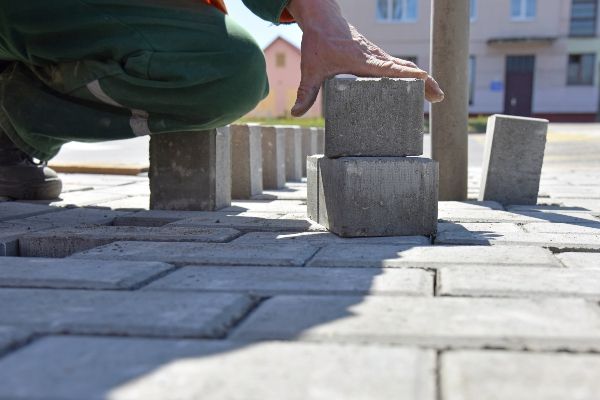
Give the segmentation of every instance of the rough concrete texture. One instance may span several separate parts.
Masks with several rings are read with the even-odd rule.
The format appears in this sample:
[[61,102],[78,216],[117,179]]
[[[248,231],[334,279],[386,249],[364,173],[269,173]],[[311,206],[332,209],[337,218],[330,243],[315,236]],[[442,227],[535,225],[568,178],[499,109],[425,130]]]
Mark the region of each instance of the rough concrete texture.
[[325,148],[325,156],[332,158],[351,156],[399,157],[406,156],[419,156],[423,154],[423,138],[424,120],[423,115],[424,93],[424,81],[412,79],[382,78],[333,78],[326,82],[325,120],[326,125]]
[[218,293],[205,294],[201,293],[141,292],[70,290],[18,289],[0,289],[0,301],[3,306],[0,310],[0,325],[8,325],[29,328],[38,333],[51,334],[61,333],[99,335],[131,335],[165,337],[182,337],[211,338],[223,336],[230,326],[246,313],[255,304],[250,298],[242,295]]
[[438,269],[437,288],[437,294],[443,296],[492,297],[575,297],[593,300],[600,300],[600,268],[579,268],[575,269],[557,268],[537,268],[507,267],[497,268],[485,266],[455,266]]
[[48,257],[57,258],[66,257],[74,253],[105,245],[117,241],[147,241],[178,242],[227,242],[239,236],[240,232],[234,229],[226,228],[214,228],[196,227],[192,228],[178,227],[166,229],[149,227],[121,226],[104,226],[100,227],[80,228],[67,228],[40,232],[23,236],[19,240],[20,255],[24,257]]
[[48,288],[67,289],[93,289],[97,290],[116,289],[132,289],[151,280],[161,276],[173,268],[169,264],[158,262],[137,262],[114,260],[89,260],[5,257],[2,261],[0,267],[0,287]]
[[317,128],[306,127],[302,127],[302,155],[301,159],[302,169],[302,176],[305,177],[307,176],[307,166],[306,162],[308,157],[317,154]]
[[303,159],[302,156],[302,129],[298,126],[290,126],[286,127],[280,127],[276,128],[284,131],[286,136],[286,149],[285,153],[286,173],[286,181],[296,182],[301,180],[303,175],[302,170]]
[[324,226],[334,233],[344,237],[374,236],[433,235],[437,229],[437,186],[438,174],[437,163],[426,158],[376,157],[346,157],[335,159],[320,157],[318,161],[318,179],[315,183],[313,172],[307,184],[311,187],[312,195],[307,198],[309,212],[314,214],[314,187],[317,186],[318,196],[317,208],[318,212],[318,223]]
[[559,263],[549,250],[536,247],[505,247],[443,246],[431,246],[427,247],[417,246],[363,245],[334,244],[321,249],[311,260],[308,265],[312,267],[349,267],[420,268],[435,269],[446,266],[486,265],[508,267],[512,266],[527,267],[560,267]]
[[249,232],[231,242],[234,243],[249,243],[270,243],[272,244],[290,242],[301,243],[308,243],[316,246],[321,247],[331,244],[357,244],[374,245],[381,244],[407,246],[426,246],[431,244],[431,238],[423,236],[402,236],[369,238],[342,238],[334,234],[327,232]]
[[238,292],[267,296],[286,294],[300,294],[365,295],[369,294],[384,295],[433,296],[433,275],[429,272],[419,269],[388,269],[381,271],[363,268],[352,269],[348,268],[327,268],[265,267],[186,267],[144,288],[150,290],[179,290]]
[[600,391],[600,356],[596,354],[545,354],[522,352],[483,351],[459,351],[444,353],[441,358],[440,373],[441,395],[444,400],[505,399],[518,400],[552,400],[559,399],[596,400]]
[[19,247],[18,242],[20,237],[21,237],[40,230],[53,228],[51,224],[32,224],[6,223],[0,222],[0,256],[15,256],[19,255]]
[[128,242],[124,241],[112,244],[75,254],[73,258],[92,259],[113,259],[139,261],[160,261],[180,265],[227,265],[270,266],[302,266],[317,251],[316,247],[305,244],[282,244],[270,245],[252,244],[248,245],[244,244],[171,243],[161,242],[146,243],[142,242]]
[[[0,360],[0,398],[46,398],[70,400],[93,399],[129,400],[134,399],[157,400],[205,399],[316,400],[331,399],[360,400],[385,400],[396,397],[400,392],[404,400],[435,400],[435,353],[428,350],[349,345],[269,342],[245,346],[229,341],[152,340],[140,338],[53,337],[42,339],[23,351]],[[83,365],[81,360],[95,360]]]
[[355,296],[277,296],[266,301],[236,329],[232,337],[241,340],[296,340],[338,342],[361,342],[412,345],[441,348],[461,348],[500,347],[510,349],[524,348],[553,350],[562,349],[581,351],[600,349],[600,315],[597,304],[578,299],[500,299],[478,298]]
[[53,212],[60,211],[63,209],[40,204],[33,204],[17,202],[3,201],[5,202],[0,201],[0,221],[24,218],[37,215]]
[[535,205],[537,201],[548,126],[547,120],[500,115],[494,115],[489,118],[488,123],[483,167],[479,200],[494,200],[506,205]]
[[249,199],[253,196],[261,194],[263,189],[262,142],[262,138],[261,127],[257,125],[233,125],[230,127],[231,139],[231,195],[233,199]]
[[286,135],[284,130],[275,127],[261,126],[262,134],[263,178],[263,189],[279,189],[284,187],[286,182]]
[[278,215],[265,215],[261,217],[255,217],[239,215],[207,215],[200,217],[190,218],[168,224],[165,228],[176,227],[198,228],[203,227],[226,227],[235,229],[242,232],[273,231],[295,231],[299,232],[308,231],[321,231],[325,229],[320,226],[313,224],[309,221],[296,219],[289,219],[284,216]]
[[319,177],[319,161],[323,156],[309,156],[306,161],[307,171],[307,218],[317,222],[319,221],[319,204],[318,206],[319,198],[319,186],[320,182]]
[[600,268],[600,253],[583,253],[579,252],[575,253],[570,253],[566,252],[566,253],[557,254],[556,256],[565,267],[570,268]]
[[211,211],[230,206],[231,202],[231,156],[229,127],[216,130],[197,132],[173,133],[152,136],[150,142],[150,208],[162,210],[194,210]]
[[11,221],[12,222],[34,227],[41,225],[48,225],[52,227],[72,227],[88,225],[111,225],[116,218],[125,216],[132,213],[128,211],[114,211],[109,209],[91,208],[73,208],[71,209],[64,209],[64,211],[55,212]]

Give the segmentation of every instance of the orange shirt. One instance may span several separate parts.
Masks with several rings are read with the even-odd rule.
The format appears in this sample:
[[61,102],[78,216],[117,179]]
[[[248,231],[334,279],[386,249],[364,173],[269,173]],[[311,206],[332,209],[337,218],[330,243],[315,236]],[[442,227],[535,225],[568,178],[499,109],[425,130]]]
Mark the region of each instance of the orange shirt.
[[[223,13],[227,13],[227,10],[223,0],[203,0],[205,3],[213,6],[217,8],[223,12]],[[285,9],[282,14],[280,18],[280,22],[285,23],[295,22],[294,21],[294,19],[289,12]]]

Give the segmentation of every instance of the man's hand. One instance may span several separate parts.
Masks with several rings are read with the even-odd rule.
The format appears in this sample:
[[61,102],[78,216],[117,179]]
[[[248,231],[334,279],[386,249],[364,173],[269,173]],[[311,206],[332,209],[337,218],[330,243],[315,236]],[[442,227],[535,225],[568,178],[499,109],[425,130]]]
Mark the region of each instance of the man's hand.
[[296,103],[291,112],[293,116],[300,116],[306,113],[316,100],[320,87],[325,80],[336,75],[345,73],[365,77],[416,78],[426,80],[426,99],[431,102],[443,101],[444,94],[435,80],[427,72],[420,69],[413,63],[393,57],[368,40],[343,18],[336,0],[291,0],[287,8],[294,17],[303,31],[301,68],[302,76]]

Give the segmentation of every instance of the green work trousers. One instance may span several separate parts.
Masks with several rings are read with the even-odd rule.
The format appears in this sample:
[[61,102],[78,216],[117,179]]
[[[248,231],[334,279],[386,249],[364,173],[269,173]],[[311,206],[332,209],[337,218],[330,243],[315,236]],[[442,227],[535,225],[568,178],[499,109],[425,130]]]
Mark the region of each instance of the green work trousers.
[[[35,158],[48,160],[57,154],[63,144],[70,141],[93,142],[129,138],[142,135],[210,129],[228,124],[253,109],[269,92],[263,53],[249,34],[230,18],[216,9],[197,0],[0,0],[0,60],[7,60],[11,63],[0,75],[0,126],[17,146]],[[288,0],[245,0],[246,4],[258,15],[275,23]]]

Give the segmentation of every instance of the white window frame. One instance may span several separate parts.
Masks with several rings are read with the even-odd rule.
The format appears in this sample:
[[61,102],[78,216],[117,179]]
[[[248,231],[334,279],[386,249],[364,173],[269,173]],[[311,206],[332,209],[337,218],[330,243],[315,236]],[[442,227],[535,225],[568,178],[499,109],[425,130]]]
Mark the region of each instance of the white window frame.
[[[380,18],[377,14],[377,8],[376,11],[376,18],[377,22],[384,23],[412,23],[417,22],[418,18],[419,0],[416,0],[416,4],[415,17],[413,18],[409,18],[405,17],[401,19],[397,19],[393,18],[393,0],[387,0],[388,12],[387,11],[388,18]],[[400,0],[403,4],[404,9],[406,10],[408,6],[408,0]],[[378,7],[377,0],[375,3],[376,7]],[[406,11],[404,14],[406,15]]]
[[517,0],[520,1],[520,14],[517,16],[512,15],[512,0],[511,0],[510,4],[510,8],[511,20],[514,21],[531,21],[535,19],[537,15],[537,0],[533,0],[535,1],[535,12],[533,16],[529,17],[526,15],[527,11],[527,4],[528,0]]

